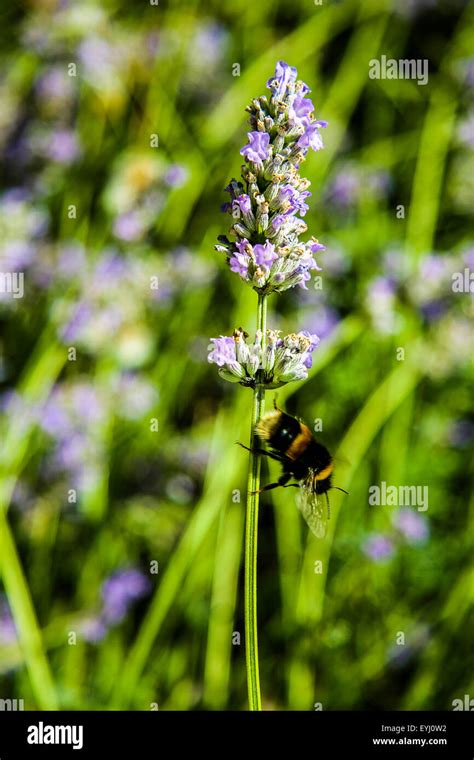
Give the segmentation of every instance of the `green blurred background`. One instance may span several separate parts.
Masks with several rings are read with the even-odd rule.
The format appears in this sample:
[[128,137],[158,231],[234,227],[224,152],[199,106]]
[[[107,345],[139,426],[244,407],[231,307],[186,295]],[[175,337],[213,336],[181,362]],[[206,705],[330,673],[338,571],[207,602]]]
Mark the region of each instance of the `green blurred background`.
[[[269,324],[288,332],[309,329],[322,337],[307,381],[282,388],[278,402],[311,424],[322,420],[321,440],[338,456],[335,483],[351,491],[348,497],[333,491],[329,536],[320,542],[309,533],[296,508],[292,491],[276,491],[261,500],[258,589],[262,694],[265,709],[452,709],[452,702],[472,691],[472,504],[470,464],[474,426],[472,411],[472,293],[452,291],[452,275],[474,268],[472,224],[474,84],[472,4],[429,0],[246,2],[67,2],[34,0],[2,12],[0,258],[1,272],[24,272],[24,298],[1,294],[0,391],[0,699],[23,699],[25,709],[246,709],[242,558],[247,459],[233,442],[249,438],[251,391],[222,382],[207,361],[208,338],[230,333],[238,325],[255,330],[256,295],[233,275],[212,246],[230,223],[220,211],[229,178],[240,175],[240,147],[246,143],[246,104],[262,93],[278,59],[288,61],[311,88],[318,118],[326,119],[325,151],[309,156],[301,171],[313,182],[307,226],[325,245],[321,289],[295,290],[270,298]],[[421,485],[429,488],[428,510],[369,505],[368,488],[384,481],[391,485]],[[368,78],[370,59],[429,59],[429,82]],[[278,471],[264,464],[264,479]]]

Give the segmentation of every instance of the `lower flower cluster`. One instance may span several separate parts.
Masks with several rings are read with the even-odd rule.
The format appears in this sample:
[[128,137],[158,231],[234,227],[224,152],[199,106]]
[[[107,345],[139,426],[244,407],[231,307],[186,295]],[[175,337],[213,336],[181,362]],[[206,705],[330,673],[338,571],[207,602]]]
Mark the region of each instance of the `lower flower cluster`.
[[219,374],[223,379],[249,387],[255,387],[258,383],[270,389],[280,387],[291,381],[306,379],[309,369],[312,365],[312,352],[319,342],[319,337],[306,331],[295,333],[280,337],[280,331],[270,329],[266,331],[266,340],[264,344],[262,331],[258,330],[253,343],[247,343],[248,334],[241,328],[237,328],[232,335],[212,339],[209,348],[208,361],[217,365]]
[[[310,278],[310,270],[321,270],[314,258],[314,254],[326,248],[313,237],[308,243],[295,242],[291,245],[282,246],[276,249],[274,244],[267,239],[264,244],[252,244],[245,238],[234,245],[221,235],[220,244],[215,248],[226,253],[231,271],[235,272],[246,282],[250,283],[259,293],[281,292],[298,285],[306,290],[306,283]],[[295,227],[305,224],[292,216],[292,222]],[[289,226],[291,222],[285,221],[281,224]]]

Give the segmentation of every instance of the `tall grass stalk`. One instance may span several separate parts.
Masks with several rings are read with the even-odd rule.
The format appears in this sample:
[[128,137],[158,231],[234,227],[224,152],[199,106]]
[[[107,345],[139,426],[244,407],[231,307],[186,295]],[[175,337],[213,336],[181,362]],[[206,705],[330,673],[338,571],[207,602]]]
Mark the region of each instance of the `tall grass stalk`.
[[[259,497],[261,460],[252,450],[249,455],[249,467],[246,514],[245,541],[245,576],[244,587],[246,658],[246,665],[249,705],[249,710],[261,710],[261,702],[258,655],[257,591],[257,558]],[[256,444],[255,427],[258,420],[263,416],[265,400],[265,387],[257,382],[254,390],[250,440],[250,449],[254,449]],[[261,330],[263,337],[262,347],[265,351],[266,327],[267,296],[259,294],[258,299],[257,324],[257,330]]]

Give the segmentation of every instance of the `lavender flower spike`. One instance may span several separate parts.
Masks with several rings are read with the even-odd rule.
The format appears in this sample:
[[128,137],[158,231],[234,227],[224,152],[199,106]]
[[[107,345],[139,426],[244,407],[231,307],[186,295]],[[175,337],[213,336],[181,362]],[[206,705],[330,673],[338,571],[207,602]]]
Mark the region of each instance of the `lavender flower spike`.
[[245,652],[249,706],[250,710],[262,710],[258,658],[257,583],[257,550],[259,498],[261,465],[257,426],[265,411],[265,391],[293,381],[306,379],[312,363],[312,353],[319,342],[319,336],[305,331],[281,337],[279,331],[267,329],[267,295],[296,286],[306,288],[311,271],[320,269],[315,258],[325,247],[313,236],[305,243],[299,239],[308,229],[302,218],[307,213],[310,182],[299,174],[299,168],[310,148],[317,151],[323,147],[319,131],[326,123],[315,119],[313,102],[307,98],[308,86],[297,78],[297,69],[279,60],[274,75],[266,83],[272,94],[253,99],[249,108],[251,129],[248,133],[248,143],[239,151],[245,161],[242,167],[241,182],[233,178],[226,188],[231,200],[221,207],[233,220],[228,236],[220,235],[215,249],[225,255],[229,268],[257,292],[256,332],[254,342],[247,342],[248,334],[240,327],[231,335],[212,339],[208,348],[208,361],[217,365],[220,378],[254,389],[250,430],[249,455],[245,533],[244,617],[245,623]]
[[231,240],[226,238],[226,244],[216,246],[217,250],[225,252],[229,268],[262,295],[283,291],[296,285],[305,288],[311,271],[319,269],[313,254],[325,249],[322,245],[315,246],[314,238],[306,243],[299,240],[308,229],[302,218],[308,209],[309,181],[299,174],[299,168],[310,148],[317,151],[323,148],[320,129],[327,126],[327,122],[315,119],[313,102],[305,96],[310,91],[305,83],[297,79],[297,70],[282,61],[278,61],[274,75],[266,83],[272,95],[254,99],[248,108],[252,130],[248,134],[248,142],[240,151],[246,162],[242,167],[242,182],[233,179],[227,188],[232,202],[224,204],[223,209],[232,215],[234,222],[230,230]]

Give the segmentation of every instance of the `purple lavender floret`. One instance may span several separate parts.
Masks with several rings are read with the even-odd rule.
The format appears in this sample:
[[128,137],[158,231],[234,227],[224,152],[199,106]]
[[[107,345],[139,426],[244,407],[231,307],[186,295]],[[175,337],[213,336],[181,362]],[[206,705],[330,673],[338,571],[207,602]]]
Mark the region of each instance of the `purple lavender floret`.
[[230,257],[229,262],[231,271],[237,273],[244,279],[246,279],[248,274],[248,269],[250,261],[250,256],[244,252],[237,251]]
[[270,140],[270,136],[266,133],[262,132],[254,131],[248,133],[248,144],[241,149],[240,152],[246,160],[257,164],[261,164],[263,160],[267,159],[269,154],[268,149]]
[[249,213],[251,210],[251,202],[249,196],[245,194],[242,194],[235,199],[232,204],[232,208],[238,207],[243,213]]
[[236,361],[236,355],[235,342],[232,337],[221,336],[221,338],[211,339],[211,341],[214,345],[213,350],[209,353],[208,360],[216,364],[220,367]]
[[310,122],[310,117],[314,110],[314,106],[311,100],[305,97],[300,93],[295,98],[289,112],[290,119],[295,123],[300,125],[301,124],[308,125]]
[[255,258],[255,262],[258,267],[264,266],[269,267],[278,257],[274,247],[268,240],[264,245],[260,244],[256,244],[253,248],[253,254]]
[[276,65],[275,75],[267,81],[267,87],[274,90],[276,97],[283,99],[289,84],[296,81],[297,73],[296,67],[289,66],[288,64],[283,61],[279,61]]
[[304,149],[312,148],[315,152],[321,150],[324,146],[319,130],[321,127],[324,128],[329,124],[325,121],[317,121],[307,125],[305,131],[298,141],[297,146]]

